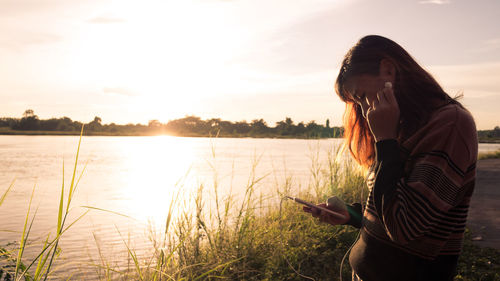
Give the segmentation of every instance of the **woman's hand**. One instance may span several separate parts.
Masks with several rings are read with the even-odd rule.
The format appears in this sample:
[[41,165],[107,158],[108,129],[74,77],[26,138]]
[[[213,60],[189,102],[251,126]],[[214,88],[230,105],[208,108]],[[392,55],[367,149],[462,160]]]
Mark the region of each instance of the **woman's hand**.
[[350,216],[346,209],[339,208],[335,208],[335,206],[327,206],[327,205],[323,203],[324,204],[318,204],[317,206],[323,207],[342,214],[347,218],[343,220],[337,218],[326,212],[320,210],[320,209],[305,206],[304,205],[303,210],[308,213],[311,213],[313,217],[318,218],[319,218],[320,222],[324,222],[333,225],[345,224],[346,223],[350,220]]
[[377,93],[376,98],[373,99],[366,114],[368,124],[376,142],[387,139],[397,139],[397,126],[398,128],[400,114],[399,107],[392,88],[386,86],[383,90]]

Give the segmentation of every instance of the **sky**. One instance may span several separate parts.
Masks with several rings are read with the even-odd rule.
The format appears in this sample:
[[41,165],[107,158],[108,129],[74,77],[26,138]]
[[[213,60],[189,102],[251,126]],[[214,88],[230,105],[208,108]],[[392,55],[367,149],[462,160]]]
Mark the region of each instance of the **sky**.
[[89,0],[83,1],[51,0],[0,0],[0,117],[21,117],[25,109],[32,109],[42,119],[66,116],[78,121],[89,122],[99,115],[104,123],[143,123],[156,119],[163,122],[191,115],[234,121],[264,119],[270,125],[289,117],[296,122],[313,120],[323,125],[328,118],[332,125],[341,125],[344,105],[332,90],[339,66],[347,50],[365,35],[376,34],[385,36],[399,43],[425,68],[429,70],[451,96],[462,93],[464,97],[461,101],[474,117],[478,129],[491,129],[500,124],[500,1],[440,0],[152,0],[131,1]]

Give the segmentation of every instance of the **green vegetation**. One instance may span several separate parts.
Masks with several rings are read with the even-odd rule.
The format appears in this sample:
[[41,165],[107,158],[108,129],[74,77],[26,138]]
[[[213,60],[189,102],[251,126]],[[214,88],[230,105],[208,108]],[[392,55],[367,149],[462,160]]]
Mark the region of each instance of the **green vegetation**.
[[465,235],[463,250],[458,263],[458,273],[454,281],[474,281],[478,280],[489,281],[496,281],[500,280],[500,252],[492,248],[482,248],[472,243],[472,236],[469,230],[467,228]]
[[[149,121],[148,125],[136,124],[118,125],[114,123],[108,124],[102,124],[101,118],[96,116],[93,121],[85,124],[85,135],[128,136],[169,135],[191,137],[209,137],[213,136],[226,137],[296,138],[325,138],[340,137],[344,130],[340,127],[330,127],[329,120],[326,120],[326,127],[311,121],[306,124],[302,122],[295,124],[290,117],[278,122],[275,127],[269,127],[263,119],[256,119],[249,123],[245,121],[235,122],[214,119],[204,120],[195,116],[189,116],[180,119],[172,120],[164,124],[156,120]],[[29,109],[24,112],[23,118],[0,118],[0,134],[19,135],[78,135],[83,123],[74,121],[67,117],[42,120],[35,115],[33,110]]]
[[500,127],[498,126],[497,126],[492,130],[482,130],[478,131],[478,136],[479,142],[488,143],[500,143]]
[[[218,177],[215,169],[212,183],[201,184],[191,200],[183,201],[181,195],[186,192],[184,186],[178,186],[168,208],[165,228],[159,231],[151,230],[149,236],[153,245],[148,256],[139,256],[130,243],[123,239],[124,247],[128,254],[129,266],[123,268],[113,267],[113,257],[106,257],[101,251],[95,264],[98,280],[306,280],[341,280],[350,280],[351,272],[347,261],[341,266],[344,255],[357,237],[358,231],[350,226],[333,226],[320,223],[301,210],[301,206],[281,199],[285,195],[296,195],[313,202],[324,202],[328,196],[336,195],[348,202],[364,201],[368,193],[362,172],[349,160],[337,162],[338,148],[327,152],[326,164],[318,162],[319,151],[313,153],[311,167],[312,179],[306,192],[296,194],[292,192],[293,180],[288,178],[271,186],[263,186],[262,180],[271,175],[256,175],[255,168],[258,164],[258,159],[253,163],[253,168],[243,194],[221,194]],[[0,263],[1,275],[10,270],[12,275],[17,274],[25,280],[43,280],[54,273],[51,265],[58,255],[58,242],[68,228],[63,225],[78,179],[75,183],[75,168],[64,208],[65,189],[63,184],[55,239],[48,237],[35,260],[27,260],[23,256],[23,249],[29,245],[28,236],[35,217],[26,222],[20,245],[12,249],[0,249],[1,256],[8,257],[7,261],[16,266],[7,267]],[[500,253],[492,249],[482,249],[472,244],[470,235],[467,231],[464,252],[459,261],[458,275],[455,280],[500,280]],[[77,272],[67,272],[67,276],[82,276]],[[0,205],[4,200],[11,185],[1,198]],[[210,200],[206,198],[206,190],[211,192]],[[262,193],[262,188],[272,192]],[[83,277],[88,277],[88,270]],[[31,216],[28,210],[27,219]]]
[[499,159],[500,157],[500,150],[496,150],[498,151],[484,153],[480,153],[478,156],[478,160],[487,159]]

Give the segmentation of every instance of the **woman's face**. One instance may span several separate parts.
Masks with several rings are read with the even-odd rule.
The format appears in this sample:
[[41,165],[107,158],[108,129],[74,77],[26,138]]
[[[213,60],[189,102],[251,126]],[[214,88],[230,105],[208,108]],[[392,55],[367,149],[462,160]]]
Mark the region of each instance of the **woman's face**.
[[364,74],[355,76],[348,78],[345,84],[345,89],[355,102],[361,106],[363,116],[366,120],[366,114],[372,103],[377,97],[377,92],[382,91],[384,88],[386,82],[390,82],[394,85],[396,69],[394,64],[389,59],[382,59],[379,68],[379,74],[377,75]]
[[365,74],[363,75],[355,76],[347,80],[345,84],[345,89],[356,103],[358,103],[361,107],[363,116],[366,120],[366,114],[371,105],[373,100],[377,98],[377,92],[382,91],[384,87],[387,80],[383,79],[380,75],[377,76]]

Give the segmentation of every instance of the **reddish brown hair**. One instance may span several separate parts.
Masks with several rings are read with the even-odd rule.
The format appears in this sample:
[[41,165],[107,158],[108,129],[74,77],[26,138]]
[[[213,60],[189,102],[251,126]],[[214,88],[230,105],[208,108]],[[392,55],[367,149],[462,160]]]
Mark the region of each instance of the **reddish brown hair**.
[[375,158],[374,139],[371,133],[367,122],[362,115],[361,107],[357,104],[345,89],[345,81],[351,77],[364,74],[378,76],[382,59],[388,59],[395,67],[395,81],[393,89],[400,108],[400,124],[398,130],[398,138],[400,142],[410,135],[426,122],[435,109],[431,105],[441,100],[443,104],[452,103],[460,104],[445,92],[433,77],[416,62],[400,45],[385,37],[374,35],[362,37],[348,52],[343,61],[335,85],[336,94],[346,103],[346,109],[344,113],[344,136],[346,144],[351,154],[360,165],[367,167],[373,164]]

